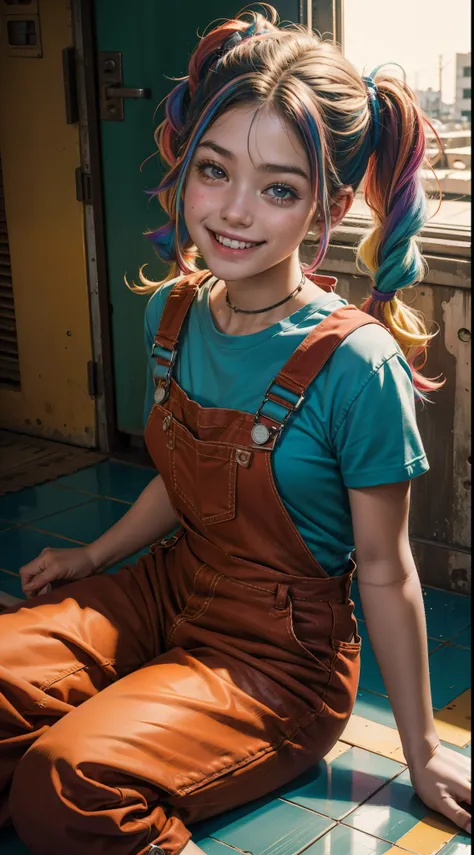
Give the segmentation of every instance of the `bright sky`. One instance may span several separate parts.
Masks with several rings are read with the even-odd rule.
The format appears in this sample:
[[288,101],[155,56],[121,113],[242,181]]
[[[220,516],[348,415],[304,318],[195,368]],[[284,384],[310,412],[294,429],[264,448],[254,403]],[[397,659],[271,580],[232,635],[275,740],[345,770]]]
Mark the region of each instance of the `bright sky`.
[[[471,52],[470,33],[470,0],[399,0],[395,3],[391,0],[344,0],[344,36],[346,56],[360,71],[369,74],[377,65],[389,61],[397,62],[404,67],[409,85],[419,89],[431,88],[438,90],[438,59],[440,53],[443,57],[442,98],[445,103],[453,103],[455,95],[455,54]],[[392,72],[401,77],[400,70],[394,67]],[[317,22],[313,24],[317,30]]]

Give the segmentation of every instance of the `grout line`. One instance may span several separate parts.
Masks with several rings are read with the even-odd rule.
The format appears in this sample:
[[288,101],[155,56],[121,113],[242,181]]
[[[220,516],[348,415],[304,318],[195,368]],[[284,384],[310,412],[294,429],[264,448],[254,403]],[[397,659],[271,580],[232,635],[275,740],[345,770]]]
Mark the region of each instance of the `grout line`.
[[69,542],[81,545],[88,545],[88,542],[79,541],[79,540],[71,538],[65,535],[55,532],[43,529],[30,524],[28,525],[21,526],[21,528],[28,529],[39,532],[44,533],[56,537],[56,538],[65,540]]
[[17,579],[19,579],[19,573],[17,573],[13,571],[8,570],[2,567],[0,567],[0,572],[2,572],[14,577]]
[[214,837],[210,834],[211,835],[207,835],[208,837],[216,842],[221,845],[229,848],[234,851],[241,853],[243,854],[241,855],[248,855],[248,852],[237,847],[229,843],[227,843],[219,839]]
[[[427,635],[427,638],[431,641],[437,641],[439,646],[449,643],[459,635],[471,626],[471,624],[467,624],[469,625],[460,630],[453,636],[448,639],[441,639],[435,636]],[[358,623],[363,623],[366,627],[366,621],[364,617],[359,617],[354,611],[354,615],[356,618]],[[446,591],[444,593],[449,594],[452,592]],[[462,646],[461,644],[456,646]]]
[[92,502],[88,499],[83,502],[60,510],[56,510],[55,512],[46,514],[35,519],[21,523],[13,523],[13,524],[9,521],[4,520],[5,522],[9,522],[17,528],[22,528],[31,526],[31,524],[40,521],[62,514],[69,510],[82,507]]
[[458,649],[468,650],[470,651],[472,649],[471,646],[462,645],[460,644],[455,644],[452,640],[450,643],[449,641],[449,646],[455,647]]
[[[312,846],[320,840],[327,834],[336,828],[339,823],[333,820],[330,820],[332,823],[329,828],[323,831],[319,834],[311,841],[295,851],[292,855],[302,855],[308,848]],[[323,817],[326,819],[331,819],[328,817]],[[271,848],[272,846],[275,844],[271,844]],[[261,854],[264,855],[264,853]]]
[[50,485],[56,488],[56,489],[79,493],[90,496],[94,497],[96,499],[106,499],[124,504],[131,506],[133,502],[104,494],[96,493],[86,490],[81,489],[67,485],[60,485],[53,483]]

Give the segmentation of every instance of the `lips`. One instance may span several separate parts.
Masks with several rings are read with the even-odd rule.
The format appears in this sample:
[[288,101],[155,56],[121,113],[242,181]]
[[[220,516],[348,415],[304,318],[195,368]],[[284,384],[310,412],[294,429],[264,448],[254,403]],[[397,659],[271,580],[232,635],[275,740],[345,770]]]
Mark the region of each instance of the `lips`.
[[[208,229],[214,248],[225,255],[235,256],[241,256],[244,254],[250,253],[255,250],[266,241],[256,242],[247,240],[245,241],[240,239],[235,236],[227,235],[221,233],[217,233],[209,229]],[[228,243],[223,243],[217,237],[226,238],[228,242],[233,241],[233,245],[228,246]],[[245,244],[251,244],[248,246]]]

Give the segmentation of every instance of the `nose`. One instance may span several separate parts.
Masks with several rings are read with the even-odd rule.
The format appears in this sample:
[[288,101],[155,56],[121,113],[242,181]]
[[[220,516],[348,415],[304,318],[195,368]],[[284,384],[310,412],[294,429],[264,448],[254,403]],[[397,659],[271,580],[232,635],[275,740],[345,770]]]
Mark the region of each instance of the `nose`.
[[221,207],[221,219],[236,229],[240,228],[249,228],[253,223],[251,192],[243,187],[237,189],[234,185],[231,189],[231,186]]

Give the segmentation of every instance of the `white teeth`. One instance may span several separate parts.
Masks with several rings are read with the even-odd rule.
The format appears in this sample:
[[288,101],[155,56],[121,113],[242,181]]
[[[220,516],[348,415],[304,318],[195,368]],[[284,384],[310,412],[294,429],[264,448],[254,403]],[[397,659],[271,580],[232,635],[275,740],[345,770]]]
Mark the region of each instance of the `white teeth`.
[[215,236],[216,240],[223,245],[235,249],[243,249],[258,245],[256,243],[246,242],[241,242],[236,240],[232,240],[226,237],[224,237],[216,233]]

